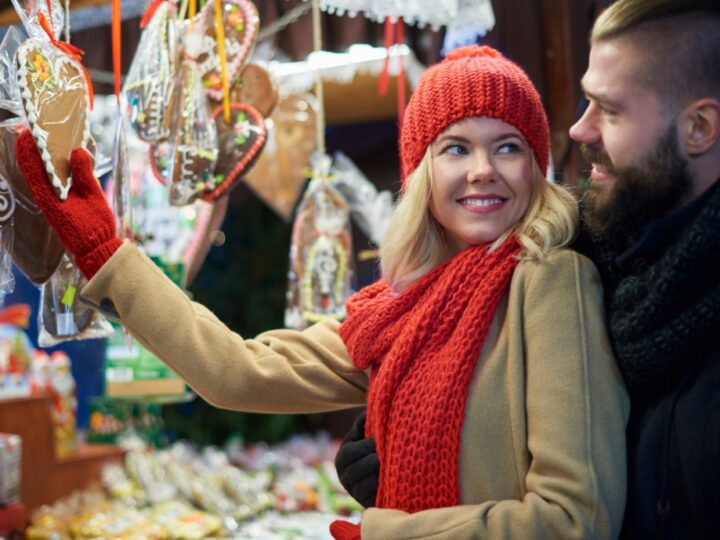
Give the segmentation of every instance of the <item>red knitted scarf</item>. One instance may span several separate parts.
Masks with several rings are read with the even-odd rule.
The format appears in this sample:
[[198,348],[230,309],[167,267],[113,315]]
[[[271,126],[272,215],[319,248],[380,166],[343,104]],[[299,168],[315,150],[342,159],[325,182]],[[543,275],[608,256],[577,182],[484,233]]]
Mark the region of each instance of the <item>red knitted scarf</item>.
[[499,302],[508,287],[516,264],[519,245],[515,240],[509,240],[493,253],[487,253],[487,244],[467,249],[421,278],[406,290],[395,294],[384,279],[359,291],[347,303],[348,319],[340,326],[340,334],[356,367],[360,369],[372,368],[367,410],[366,435],[375,439],[381,467],[376,506],[412,512],[459,504],[458,462],[461,432],[469,386],[483,343]]

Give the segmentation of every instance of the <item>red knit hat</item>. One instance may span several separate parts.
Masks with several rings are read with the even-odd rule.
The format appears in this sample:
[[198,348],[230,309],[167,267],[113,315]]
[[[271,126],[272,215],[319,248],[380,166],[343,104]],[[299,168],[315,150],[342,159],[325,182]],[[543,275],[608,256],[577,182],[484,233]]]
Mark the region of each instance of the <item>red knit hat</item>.
[[523,70],[492,47],[474,45],[456,49],[448,54],[443,61],[428,68],[421,78],[406,109],[400,140],[401,172],[403,180],[418,166],[428,147],[440,133],[452,124],[467,117],[489,117],[499,119],[517,128],[528,142],[543,173],[547,171],[549,156],[549,130],[547,120],[539,94]]

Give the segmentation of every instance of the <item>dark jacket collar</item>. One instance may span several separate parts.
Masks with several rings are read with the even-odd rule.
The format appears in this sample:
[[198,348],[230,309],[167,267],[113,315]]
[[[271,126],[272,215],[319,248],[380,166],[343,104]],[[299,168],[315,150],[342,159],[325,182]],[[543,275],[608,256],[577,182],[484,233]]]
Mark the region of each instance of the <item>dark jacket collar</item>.
[[714,184],[701,195],[685,206],[667,215],[649,222],[642,229],[639,239],[615,259],[616,263],[621,267],[638,257],[646,257],[650,258],[663,252],[665,248],[675,242],[684,229],[694,220],[720,185],[720,178]]

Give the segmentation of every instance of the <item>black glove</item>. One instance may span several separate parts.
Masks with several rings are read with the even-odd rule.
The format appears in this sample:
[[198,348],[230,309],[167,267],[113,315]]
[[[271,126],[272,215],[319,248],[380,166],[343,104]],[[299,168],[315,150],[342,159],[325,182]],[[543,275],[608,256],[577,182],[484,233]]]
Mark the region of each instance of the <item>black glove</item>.
[[336,455],[335,464],[340,482],[350,495],[366,508],[375,506],[379,474],[379,462],[374,440],[364,437],[364,431],[366,414],[364,410],[356,419],[351,429],[345,437]]

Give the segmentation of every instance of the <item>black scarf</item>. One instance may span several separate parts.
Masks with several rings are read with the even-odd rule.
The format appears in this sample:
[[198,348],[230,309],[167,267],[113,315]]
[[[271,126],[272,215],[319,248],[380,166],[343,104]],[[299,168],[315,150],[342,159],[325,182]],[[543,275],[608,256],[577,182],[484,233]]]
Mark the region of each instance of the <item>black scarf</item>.
[[702,358],[720,339],[720,190],[718,181],[704,196],[673,216],[649,224],[629,248],[623,250],[594,235],[590,244],[579,243],[578,250],[586,252],[596,263],[603,277],[611,338],[616,357],[630,391],[635,395],[652,395],[673,387],[698,358]]

